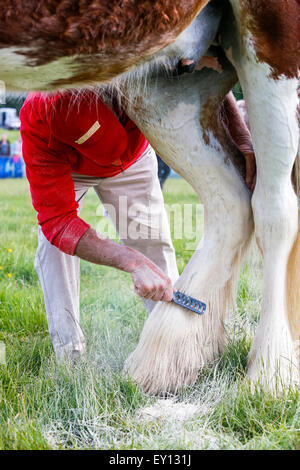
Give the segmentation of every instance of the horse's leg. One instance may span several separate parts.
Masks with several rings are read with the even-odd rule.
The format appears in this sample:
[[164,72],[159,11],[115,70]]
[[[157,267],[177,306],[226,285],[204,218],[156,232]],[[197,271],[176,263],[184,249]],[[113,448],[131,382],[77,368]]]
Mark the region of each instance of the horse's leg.
[[[291,175],[298,148],[299,136],[297,117],[298,96],[297,94],[298,82],[297,78],[288,78],[282,75],[273,78],[273,71],[268,63],[257,57],[255,37],[250,31],[245,31],[245,11],[239,10],[240,2],[233,1],[235,14],[240,26],[238,36],[240,41],[228,51],[235,64],[245,96],[257,162],[257,182],[252,202],[254,214],[256,237],[264,259],[264,289],[261,320],[257,329],[249,359],[248,374],[253,381],[262,383],[273,390],[279,390],[284,386],[298,380],[296,360],[287,308],[288,301],[286,293],[287,268],[289,256],[298,231],[298,214],[297,199],[291,181]],[[299,289],[299,266],[295,279],[294,289]],[[285,18],[277,17],[277,27]],[[273,37],[274,47],[281,37]],[[289,56],[286,60],[289,69]],[[263,33],[258,30],[257,34]]]
[[202,300],[207,304],[207,312],[201,317],[173,304],[159,303],[146,321],[138,346],[127,361],[127,369],[133,379],[140,383],[147,392],[175,391],[185,385],[193,383],[201,366],[215,358],[224,348],[224,316],[235,294],[235,278],[252,231],[252,214],[250,206],[250,195],[242,179],[228,156],[228,152],[234,151],[219,120],[218,110],[221,99],[231,87],[232,71],[221,74],[206,69],[191,76],[185,76],[177,80],[159,79],[154,83],[148,83],[147,89],[138,97],[138,106],[128,110],[150,142],[167,163],[192,184],[205,208],[205,229],[202,241],[176,284],[177,289]]

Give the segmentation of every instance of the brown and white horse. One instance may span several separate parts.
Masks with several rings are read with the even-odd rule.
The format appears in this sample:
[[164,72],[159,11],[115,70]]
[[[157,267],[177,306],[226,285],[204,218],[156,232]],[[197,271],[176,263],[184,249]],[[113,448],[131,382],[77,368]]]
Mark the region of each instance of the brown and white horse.
[[[299,0],[217,0],[147,1],[129,0],[33,1],[7,0],[0,12],[0,77],[9,89],[23,91],[34,89],[50,90],[104,83],[126,71],[130,73],[116,82],[128,111],[163,158],[193,185],[205,206],[205,231],[203,240],[175,286],[190,295],[203,299],[208,305],[208,312],[201,319],[171,304],[158,304],[146,322],[139,344],[127,362],[127,371],[150,392],[175,390],[194,381],[200,368],[222,351],[224,344],[224,317],[234,292],[235,276],[252,233],[254,215],[255,236],[264,258],[264,288],[261,318],[249,357],[248,374],[253,381],[260,381],[274,390],[299,381],[299,366],[295,351],[300,332],[299,156],[298,91],[299,86],[300,12]],[[246,99],[257,162],[257,184],[252,200],[236,168],[236,150],[222,126],[219,110],[223,99],[236,80],[236,72]],[[222,63],[222,73],[205,69],[172,80],[163,74],[152,74],[152,64],[164,63],[171,67],[183,57],[195,63],[213,42]],[[146,86],[132,91],[132,82],[147,72]],[[143,63],[137,74],[133,67]],[[293,168],[295,185],[291,184]]]

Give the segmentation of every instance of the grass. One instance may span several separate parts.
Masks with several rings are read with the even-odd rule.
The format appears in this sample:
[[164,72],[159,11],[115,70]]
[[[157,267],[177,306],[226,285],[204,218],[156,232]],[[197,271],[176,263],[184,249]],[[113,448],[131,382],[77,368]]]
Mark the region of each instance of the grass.
[[[244,380],[247,356],[260,309],[262,271],[260,259],[254,246],[244,266],[240,280],[236,311],[232,313],[227,323],[228,346],[224,355],[219,361],[202,371],[196,384],[175,399],[165,401],[147,396],[135,385],[122,377],[121,372],[124,361],[137,342],[146,315],[142,302],[133,294],[129,275],[115,270],[82,262],[81,267],[81,306],[82,324],[88,343],[89,354],[87,359],[75,367],[69,365],[57,366],[48,334],[41,289],[33,265],[37,239],[36,215],[31,206],[28,184],[25,180],[4,180],[0,185],[1,224],[0,261],[0,340],[6,346],[7,365],[0,365],[0,449],[271,449],[300,449],[300,416],[299,397],[296,392],[288,392],[277,399],[258,389],[253,394]],[[197,204],[197,199],[191,188],[179,178],[167,181],[165,192],[165,202],[190,203]],[[95,227],[99,220],[96,209],[99,204],[94,193],[90,190],[81,215]],[[174,240],[181,271],[192,253],[185,250],[184,241]]]

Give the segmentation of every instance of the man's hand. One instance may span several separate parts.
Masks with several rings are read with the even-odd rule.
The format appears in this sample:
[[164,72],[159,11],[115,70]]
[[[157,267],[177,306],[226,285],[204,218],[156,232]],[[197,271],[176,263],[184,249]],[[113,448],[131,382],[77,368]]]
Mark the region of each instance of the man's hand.
[[255,188],[256,182],[256,162],[255,155],[253,149],[252,150],[243,152],[246,160],[246,177],[245,182],[246,180],[246,186],[253,192]]
[[110,240],[100,236],[95,230],[89,228],[79,241],[75,253],[79,257],[92,263],[109,266],[128,272],[133,277],[135,292],[144,298],[156,301],[160,301],[171,302],[173,294],[173,289],[171,281],[158,267],[140,252],[131,248],[120,245]]
[[149,260],[145,258],[139,267],[135,268],[131,273],[134,283],[134,288],[136,293],[142,297],[146,299],[150,299],[154,301],[161,301],[170,302],[172,299],[174,290],[170,279],[155,265]]
[[246,172],[245,181],[248,188],[254,192],[256,181],[256,161],[250,133],[247,123],[248,122],[247,115],[244,118],[232,92],[229,92],[226,96],[223,102],[226,120],[224,118],[224,126],[228,131],[233,141],[245,157],[246,167]]

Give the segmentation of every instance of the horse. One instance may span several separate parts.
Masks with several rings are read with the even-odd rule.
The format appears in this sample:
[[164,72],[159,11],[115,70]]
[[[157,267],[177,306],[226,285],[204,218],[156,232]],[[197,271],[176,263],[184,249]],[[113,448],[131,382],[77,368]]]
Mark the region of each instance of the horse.
[[[251,202],[256,241],[262,253],[264,262],[264,286],[261,317],[248,359],[247,374],[251,381],[277,393],[288,386],[299,384],[300,285],[299,176],[299,56],[299,28],[300,8],[298,2],[271,1],[267,2],[229,0],[218,30],[218,42],[239,78],[246,100],[257,165],[257,183]],[[221,191],[216,175],[218,166],[214,165],[214,178],[205,164],[206,144],[210,145],[222,162],[224,147],[220,143],[223,139],[215,109],[219,108],[218,96],[224,97],[226,80],[220,77],[228,72],[225,66],[219,79],[216,74],[201,78],[199,74],[183,79],[181,85],[159,83],[157,87],[152,86],[150,94],[143,97],[147,104],[143,109],[147,122],[139,115],[137,121],[147,136],[156,143],[163,157],[168,154],[167,163],[177,169],[193,186],[204,203],[206,228],[202,242],[175,286],[189,295],[204,299],[208,305],[208,314],[200,319],[190,314],[189,321],[184,321],[188,315],[170,305],[157,306],[145,324],[138,346],[128,359],[126,367],[132,377],[151,393],[168,391],[173,392],[184,386],[193,384],[200,368],[216,358],[224,348],[224,319],[229,299],[233,294],[234,277],[251,236],[251,218],[245,196],[241,194],[237,178],[226,186],[224,174]],[[151,108],[159,111],[159,126],[155,125],[155,118]],[[177,153],[188,154],[183,162]],[[217,208],[219,195],[223,209]]]
[[[300,304],[299,163],[299,127],[298,116],[299,58],[295,52],[295,45],[300,45],[298,28],[300,13],[299,2],[263,2],[230,0],[218,31],[218,41],[237,74],[246,100],[257,165],[257,183],[251,202],[256,241],[262,253],[264,262],[264,286],[261,319],[254,338],[248,361],[247,373],[252,383],[259,383],[267,389],[277,392],[290,385],[299,384],[299,362]],[[208,305],[208,314],[200,319],[191,314],[188,321],[183,321],[188,315],[170,305],[157,306],[146,323],[138,345],[127,361],[127,369],[132,377],[151,393],[172,391],[195,382],[199,369],[217,357],[224,349],[224,319],[229,299],[233,294],[234,278],[251,236],[251,218],[245,196],[240,191],[237,179],[230,181],[223,175],[221,191],[216,175],[218,166],[214,165],[214,177],[205,164],[205,154],[208,150],[207,143],[224,162],[224,146],[216,112],[226,90],[224,74],[229,73],[226,66],[219,78],[215,72],[210,72],[211,77],[197,74],[183,79],[179,85],[159,82],[157,87],[152,86],[150,94],[144,97],[143,116],[139,115],[137,120],[145,133],[170,164],[190,182],[204,202],[206,227],[203,240],[175,287],[189,295],[204,299]],[[151,105],[155,111],[159,110],[159,127],[156,123]],[[183,162],[179,156],[180,152],[188,155]],[[219,196],[223,205],[222,209],[217,208]]]
[[[119,91],[123,105],[167,163],[191,183],[205,205],[205,233],[200,245],[176,284],[176,288],[207,303],[207,313],[199,318],[172,304],[158,304],[146,322],[138,345],[127,361],[126,370],[148,393],[173,392],[196,381],[199,369],[213,360],[224,350],[224,319],[235,292],[235,280],[253,230],[264,260],[264,285],[261,317],[249,355],[247,373],[251,381],[275,391],[299,383],[298,351],[300,326],[300,317],[299,146],[299,25],[300,9],[298,0],[224,0],[171,2],[167,0],[150,2],[128,1],[70,1],[24,2],[8,0],[0,16],[0,59],[1,77],[10,89],[24,91],[31,89],[51,90],[109,83]],[[252,199],[240,176],[237,152],[225,131],[220,113],[223,99],[238,78],[246,100],[257,165],[257,183]],[[158,71],[163,65],[168,71],[182,61],[186,70],[191,70],[207,50],[221,62],[222,72],[204,69],[175,78]],[[146,76],[145,86],[133,86]]]

